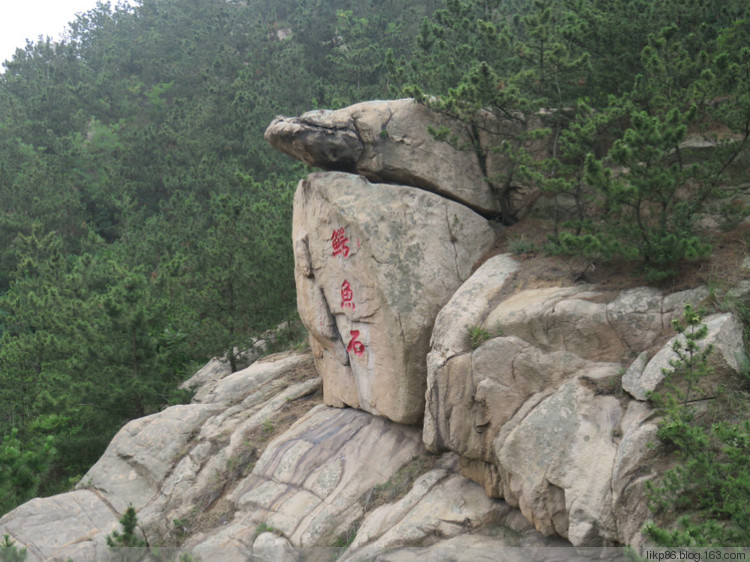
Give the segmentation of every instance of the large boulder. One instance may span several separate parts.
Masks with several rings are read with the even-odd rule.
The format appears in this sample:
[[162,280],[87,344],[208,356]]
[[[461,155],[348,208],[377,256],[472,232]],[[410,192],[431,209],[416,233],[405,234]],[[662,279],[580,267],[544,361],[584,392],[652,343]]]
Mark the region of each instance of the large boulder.
[[534,397],[518,415],[499,432],[492,445],[502,480],[502,496],[512,505],[517,505],[538,530],[547,535],[556,534],[566,537],[575,545],[590,546],[601,544],[616,544],[619,539],[612,509],[611,476],[617,449],[614,436],[623,414],[622,408],[616,396],[596,394],[596,390],[576,378],[565,383],[555,392],[543,398]]
[[[644,483],[655,474],[652,467],[660,448],[644,446],[655,439],[656,426],[651,405],[629,397],[623,389],[623,375],[646,385],[649,359],[670,337],[671,321],[681,316],[686,303],[698,304],[708,293],[702,288],[666,295],[654,289],[642,288],[610,292],[593,285],[513,289],[514,260],[504,255],[489,259],[461,286],[436,318],[428,363],[424,440],[429,450],[458,452],[463,474],[482,485],[489,496],[503,498],[522,512],[542,534],[564,536],[577,546],[638,543],[640,529],[648,514]],[[717,371],[742,349],[740,326],[725,317],[708,319],[713,342],[722,339],[730,351],[717,342]]]
[[[265,138],[277,149],[307,164],[328,170],[336,170],[361,174],[374,182],[397,183],[431,191],[468,206],[487,216],[496,216],[501,210],[512,217],[531,206],[536,196],[528,187],[514,185],[501,209],[500,198],[490,182],[507,173],[509,163],[503,152],[492,148],[519,132],[517,121],[498,121],[485,112],[479,115],[481,134],[472,138],[468,124],[434,112],[411,99],[396,100],[368,101],[333,111],[321,109],[295,117],[276,117],[266,130]],[[544,155],[546,142],[537,140],[528,143],[526,147],[535,157]],[[450,131],[451,141],[436,138],[435,130]],[[542,126],[535,121],[534,127]]]
[[425,359],[435,317],[454,292],[469,275],[475,262],[494,244],[495,233],[487,221],[466,207],[431,193],[397,185],[372,184],[362,177],[338,172],[314,173],[301,182],[295,195],[293,233],[298,304],[300,315],[309,332],[317,367],[323,379],[325,400],[328,405],[357,407],[400,423],[416,423],[423,414],[426,373]]
[[551,287],[521,291],[500,302],[488,315],[485,324],[493,326],[501,326],[506,334],[514,334],[544,351],[565,350],[592,361],[630,362],[633,358],[633,354],[653,347],[654,341],[671,330],[671,318],[680,317],[686,304],[698,302],[708,294],[704,287],[667,295],[653,288],[640,287],[619,292],[606,291],[594,286],[583,285],[571,287]]
[[[500,210],[499,203],[488,183],[475,151],[470,149],[457,149],[456,145],[471,146],[463,124],[430,111],[427,107],[410,99],[383,101],[368,101],[334,111],[326,110],[311,111],[298,117],[277,117],[266,130],[265,137],[274,147],[310,165],[329,170],[338,170],[359,173],[376,182],[387,182],[418,187],[460,202],[482,213],[497,214]],[[458,137],[458,143],[450,143],[436,139],[430,131],[429,127],[449,127]]]

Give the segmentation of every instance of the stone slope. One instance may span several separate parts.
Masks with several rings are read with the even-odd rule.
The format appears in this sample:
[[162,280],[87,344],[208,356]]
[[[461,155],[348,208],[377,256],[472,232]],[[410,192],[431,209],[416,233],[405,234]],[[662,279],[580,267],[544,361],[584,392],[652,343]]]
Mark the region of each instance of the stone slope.
[[[490,526],[504,530],[506,522],[518,530],[506,532],[531,544],[546,545],[549,541],[512,516],[513,510],[503,502],[487,498],[478,486],[458,474],[455,456],[445,458],[439,468],[421,478],[404,500],[372,510],[369,499],[378,486],[385,487],[402,467],[426,455],[419,428],[395,423],[359,410],[331,408],[320,403],[322,382],[314,370],[311,354],[285,353],[262,359],[246,369],[230,374],[215,360],[193,378],[201,385],[192,404],[170,407],[157,414],[129,422],[115,437],[101,459],[92,467],[74,492],[29,501],[0,519],[0,532],[30,551],[28,561],[73,559],[78,562],[108,559],[112,556],[105,537],[119,528],[118,520],[130,504],[136,508],[139,526],[151,545],[159,545],[166,556],[176,558],[179,552],[189,552],[201,559],[240,560],[294,560],[333,545],[362,526],[363,537],[355,539],[362,547],[375,545],[400,546],[434,541]],[[353,556],[361,549],[357,545],[347,551]]]
[[129,505],[133,505],[152,542],[175,543],[175,536],[191,529],[180,530],[173,522],[179,520],[189,527],[216,503],[225,482],[233,471],[250,470],[256,445],[244,439],[271,422],[298,401],[304,402],[322,386],[309,355],[290,353],[273,356],[212,383],[212,389],[201,402],[169,407],[161,412],[130,422],[118,432],[101,458],[82,479],[76,490],[67,494],[34,500],[5,515],[0,521],[0,535],[7,533],[17,542],[31,547],[30,554],[40,560],[58,556],[64,559],[71,555],[76,560],[94,560],[107,554],[106,535],[119,528],[118,521]]

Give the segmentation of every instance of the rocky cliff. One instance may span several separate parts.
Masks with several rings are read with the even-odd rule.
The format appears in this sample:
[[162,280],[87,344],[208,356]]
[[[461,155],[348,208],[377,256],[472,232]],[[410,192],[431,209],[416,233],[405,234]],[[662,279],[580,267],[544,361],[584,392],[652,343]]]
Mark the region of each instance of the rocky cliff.
[[[574,284],[565,277],[537,283],[526,274],[527,262],[494,251],[499,227],[488,219],[498,212],[496,199],[474,154],[433,139],[428,124],[462,128],[408,100],[367,102],[333,112],[317,111],[295,118],[277,118],[265,134],[275,147],[323,170],[301,180],[294,201],[293,247],[300,318],[308,330],[311,352],[269,356],[234,374],[214,360],[187,383],[198,387],[192,404],[173,407],[126,425],[73,492],[28,502],[0,519],[0,532],[29,548],[30,559],[103,560],[108,554],[105,540],[129,505],[136,509],[142,532],[151,543],[175,547],[201,558],[295,560],[321,548],[337,548],[342,560],[412,560],[444,558],[475,560],[509,546],[611,546],[642,543],[641,528],[649,517],[643,485],[670,461],[656,439],[657,420],[646,394],[663,386],[663,371],[673,356],[671,320],[710,294],[703,286],[672,292],[640,287],[613,289],[595,284]],[[742,325],[731,313],[707,317],[714,371],[704,393],[742,367]]]

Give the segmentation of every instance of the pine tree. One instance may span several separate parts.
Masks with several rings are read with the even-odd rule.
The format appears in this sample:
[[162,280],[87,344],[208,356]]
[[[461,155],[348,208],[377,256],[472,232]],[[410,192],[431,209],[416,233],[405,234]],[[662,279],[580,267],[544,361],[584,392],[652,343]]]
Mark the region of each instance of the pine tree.
[[25,547],[19,550],[18,548],[10,538],[9,535],[4,535],[3,541],[0,544],[0,562],[24,562],[27,557],[27,550]]
[[121,531],[116,530],[106,537],[106,542],[108,546],[115,551],[118,557],[121,562],[134,562],[142,558],[148,547],[147,541],[138,534],[137,530],[138,524],[136,511],[130,504],[119,521],[121,525]]
[[664,371],[666,378],[665,389],[650,397],[663,415],[657,433],[662,442],[676,453],[679,463],[666,471],[658,481],[647,483],[648,502],[657,520],[644,527],[645,534],[658,545],[668,547],[745,546],[750,538],[750,476],[747,469],[750,464],[750,423],[747,419],[736,422],[728,420],[710,425],[697,418],[695,407],[691,400],[702,378],[711,372],[707,362],[713,346],[700,344],[707,334],[707,326],[701,322],[701,317],[692,307],[686,306],[682,319],[674,319],[673,326],[678,333],[673,347],[676,357]]

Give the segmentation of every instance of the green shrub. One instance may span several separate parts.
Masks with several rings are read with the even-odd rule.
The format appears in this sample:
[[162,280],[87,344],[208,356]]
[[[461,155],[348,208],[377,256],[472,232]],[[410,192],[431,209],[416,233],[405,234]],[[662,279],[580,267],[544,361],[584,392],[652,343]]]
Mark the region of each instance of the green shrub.
[[664,414],[657,433],[664,444],[674,450],[679,461],[677,465],[666,471],[658,483],[646,483],[650,508],[663,526],[654,522],[647,525],[643,531],[659,545],[667,547],[688,546],[742,546],[750,544],[750,421],[743,420],[734,424],[726,421],[707,425],[697,418],[691,397],[703,377],[710,373],[707,361],[712,349],[709,345],[700,349],[699,342],[706,337],[707,330],[697,313],[687,306],[681,322],[675,322],[674,327],[685,337],[677,339],[674,348],[678,358],[671,362],[671,369],[664,369],[668,378],[666,390],[651,397]]
[[469,327],[468,332],[469,340],[469,344],[472,350],[476,349],[485,342],[495,337],[499,337],[503,335],[502,327],[497,326],[493,332],[479,325]]
[[136,529],[138,525],[136,512],[134,507],[130,505],[119,521],[121,525],[121,531],[114,531],[106,537],[106,542],[109,547],[114,550],[118,558],[122,562],[133,562],[142,558],[146,551],[148,546],[147,541],[136,534]]
[[353,542],[356,537],[357,533],[362,522],[362,517],[354,522],[348,527],[346,531],[339,535],[333,543],[332,545],[333,547],[342,549],[342,551],[348,548]]
[[15,543],[10,539],[9,535],[6,534],[0,546],[0,562],[24,562],[27,557],[27,549],[23,548],[19,550]]
[[510,239],[508,244],[510,252],[517,255],[526,254],[531,254],[535,253],[538,249],[536,245],[533,241],[526,238],[523,234],[522,236]]
[[283,536],[283,533],[279,530],[271,526],[264,522],[262,522],[255,527],[254,536],[253,540],[262,534],[268,532]]

